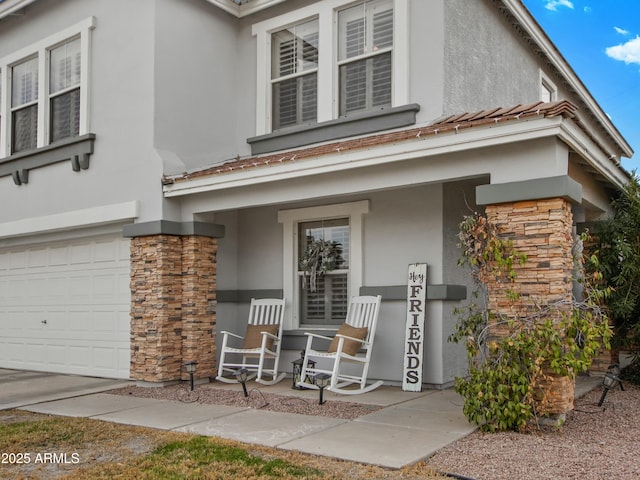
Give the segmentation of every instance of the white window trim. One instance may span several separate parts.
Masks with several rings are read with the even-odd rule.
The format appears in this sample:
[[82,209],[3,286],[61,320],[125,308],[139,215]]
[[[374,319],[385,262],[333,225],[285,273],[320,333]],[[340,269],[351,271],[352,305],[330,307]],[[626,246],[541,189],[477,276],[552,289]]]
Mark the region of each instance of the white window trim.
[[354,202],[286,210],[278,211],[278,222],[283,224],[283,294],[289,306],[285,312],[284,329],[291,330],[300,328],[299,307],[299,296],[296,291],[298,283],[297,252],[298,223],[303,222],[331,218],[349,218],[350,234],[348,297],[354,295],[362,285],[363,277],[363,216],[370,211],[370,204],[368,200]]
[[543,88],[549,91],[551,95],[551,102],[557,101],[558,97],[558,91],[557,87],[553,81],[541,70],[539,70],[539,98],[542,99],[543,95]]
[[39,60],[38,97],[38,121],[37,148],[49,145],[49,96],[48,92],[49,80],[49,57],[48,52],[53,48],[78,36],[81,40],[81,46],[80,113],[80,127],[79,136],[90,132],[89,118],[90,78],[89,80],[90,65],[91,37],[90,32],[96,25],[95,17],[89,17],[78,23],[8,55],[0,59],[0,78],[2,97],[0,101],[1,108],[0,115],[3,120],[0,135],[0,159],[11,154],[11,78],[12,66],[32,56],[37,55]]
[[[337,78],[337,10],[354,3],[353,0],[324,0],[303,8],[252,25],[252,35],[256,36],[257,42],[256,114],[256,135],[272,133],[271,110],[271,34],[282,29],[318,17],[319,28],[318,89],[317,123],[334,119],[338,117]],[[394,42],[392,54],[392,107],[408,104],[409,80],[409,0],[393,0],[394,16]]]

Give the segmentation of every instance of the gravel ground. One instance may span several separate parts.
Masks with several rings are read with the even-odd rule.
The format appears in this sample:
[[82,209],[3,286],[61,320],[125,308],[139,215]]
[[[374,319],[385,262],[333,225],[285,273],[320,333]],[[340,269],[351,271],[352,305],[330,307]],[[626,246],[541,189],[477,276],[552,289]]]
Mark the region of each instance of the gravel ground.
[[[474,433],[441,450],[426,461],[398,472],[398,478],[420,478],[420,472],[432,468],[438,471],[451,473],[477,480],[556,480],[561,479],[600,480],[604,479],[623,480],[640,480],[640,388],[625,384],[625,390],[615,389],[609,392],[602,407],[597,406],[603,388],[597,388],[575,402],[575,410],[568,413],[565,425],[560,428],[545,427],[540,430],[532,429],[526,433]],[[379,406],[330,401],[321,407],[314,402],[296,397],[264,394],[264,400],[270,404],[262,408],[269,410],[352,419],[379,409]],[[199,387],[198,403],[217,403],[236,406],[244,404],[259,409],[265,401],[253,394],[247,402],[237,391],[208,387]],[[131,387],[109,392],[125,395],[144,396],[154,398],[175,399],[179,386],[158,389]]]
[[258,390],[249,390],[249,398],[244,397],[241,390],[233,390],[207,385],[197,385],[190,399],[190,392],[182,385],[175,385],[162,388],[148,388],[132,386],[105,392],[115,394],[160,399],[177,400],[207,404],[219,404],[231,406],[261,409],[272,411],[346,419],[353,419],[373,412],[382,408],[381,406],[367,404],[331,401],[327,401],[322,405],[318,405],[317,399],[312,400],[293,396],[264,393]]
[[569,479],[592,480],[636,480],[640,478],[640,389],[624,383],[625,390],[614,389],[609,392],[602,407],[597,407],[603,388],[597,388],[575,402],[575,410],[567,414],[567,421],[561,429],[547,429],[523,434],[515,433],[487,433],[477,432],[440,451],[425,463],[441,471],[452,472],[479,480],[546,480]]

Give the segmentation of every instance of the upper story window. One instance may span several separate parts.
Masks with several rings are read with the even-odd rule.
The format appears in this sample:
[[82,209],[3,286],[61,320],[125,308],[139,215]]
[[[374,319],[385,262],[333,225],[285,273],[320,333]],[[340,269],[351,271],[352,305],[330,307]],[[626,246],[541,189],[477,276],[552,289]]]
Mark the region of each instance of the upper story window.
[[12,153],[18,152],[37,147],[38,101],[38,58],[35,57],[11,67],[11,97]]
[[370,109],[376,107],[391,106],[392,82],[393,13],[393,5],[391,0],[369,1],[338,12],[339,74],[339,115],[345,115],[357,111]]
[[273,126],[275,130],[289,126],[316,121],[317,114],[318,24],[317,20],[313,20],[278,31],[272,35],[272,90]]
[[0,59],[0,120],[0,158],[13,154],[45,146],[67,138],[88,133],[88,95],[89,31],[94,28],[94,18],[89,18],[67,29]]
[[297,125],[319,123],[369,110],[405,105],[408,101],[408,0],[325,0],[253,25],[253,33],[257,38],[257,55],[258,69],[257,84],[256,135],[262,135]]
[[79,135],[80,123],[80,94],[81,64],[80,39],[78,38],[64,44],[50,51],[49,99],[50,111],[50,138],[52,142],[65,138]]

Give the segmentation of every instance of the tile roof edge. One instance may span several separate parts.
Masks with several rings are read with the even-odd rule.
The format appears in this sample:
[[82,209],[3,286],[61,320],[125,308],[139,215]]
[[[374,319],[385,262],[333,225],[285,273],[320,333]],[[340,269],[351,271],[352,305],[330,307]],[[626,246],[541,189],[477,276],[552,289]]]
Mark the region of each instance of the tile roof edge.
[[462,128],[466,129],[478,126],[516,120],[533,117],[553,117],[562,116],[566,118],[574,118],[577,109],[570,101],[562,100],[554,102],[537,102],[526,104],[520,104],[505,108],[499,107],[454,115],[444,116],[425,126],[389,132],[380,133],[354,138],[349,138],[299,149],[242,158],[237,157],[216,165],[174,175],[166,175],[162,177],[162,185],[169,185],[198,178],[254,168],[266,167],[277,164],[326,155],[333,152],[340,152],[413,139],[419,139],[424,136],[452,131],[458,132]]

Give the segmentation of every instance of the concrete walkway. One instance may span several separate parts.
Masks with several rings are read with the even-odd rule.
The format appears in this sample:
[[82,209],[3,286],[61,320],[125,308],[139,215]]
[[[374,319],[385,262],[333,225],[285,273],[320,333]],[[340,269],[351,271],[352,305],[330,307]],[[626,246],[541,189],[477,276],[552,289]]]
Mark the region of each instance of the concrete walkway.
[[[462,399],[451,389],[442,391],[430,390],[418,393],[403,392],[397,387],[382,387],[368,394],[347,397],[329,393],[326,399],[384,405],[382,409],[354,420],[348,420],[274,412],[244,407],[187,403],[170,400],[158,400],[83,391],[78,385],[84,377],[71,377],[67,380],[70,390],[66,398],[55,400],[29,401],[19,408],[29,411],[55,415],[85,417],[101,420],[232,439],[243,442],[320,455],[396,469],[415,463],[430,456],[438,450],[476,430],[462,414]],[[317,398],[317,392],[291,390],[286,381],[272,387],[258,386],[262,392]],[[577,392],[593,388],[601,380],[581,377]],[[121,387],[122,382],[87,379],[87,388],[97,388],[96,382],[111,382]],[[12,403],[6,401],[0,393],[0,409]],[[0,382],[6,379],[9,371],[0,370]],[[103,390],[117,387],[104,384]],[[240,389],[237,385],[219,387]],[[12,375],[27,374],[31,372],[17,372]]]

